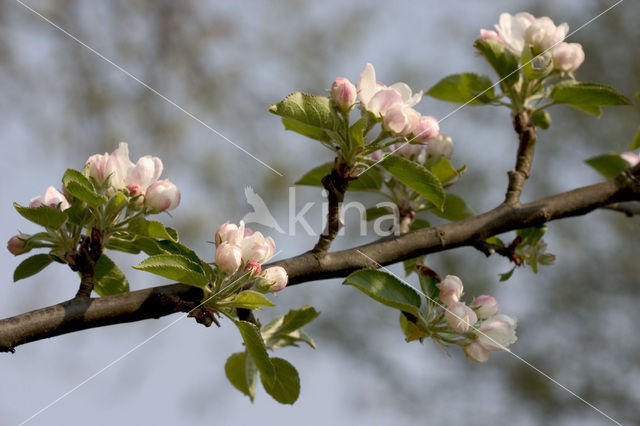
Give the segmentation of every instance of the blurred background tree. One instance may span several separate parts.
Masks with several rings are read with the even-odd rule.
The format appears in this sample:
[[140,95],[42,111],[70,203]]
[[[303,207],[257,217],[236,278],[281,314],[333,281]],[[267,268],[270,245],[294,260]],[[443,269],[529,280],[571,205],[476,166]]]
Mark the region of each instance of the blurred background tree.
[[[57,181],[66,167],[79,168],[90,154],[113,150],[121,139],[130,143],[133,158],[149,153],[164,159],[165,172],[183,191],[183,202],[172,221],[184,241],[211,260],[213,231],[225,220],[238,221],[249,209],[242,190],[249,185],[266,200],[280,223],[288,222],[288,188],[309,168],[332,159],[319,145],[282,130],[280,121],[265,111],[267,106],[295,90],[323,93],[337,75],[356,80],[366,61],[374,63],[382,81],[406,81],[411,87],[427,89],[449,73],[490,71],[470,47],[480,28],[490,28],[502,12],[528,11],[577,28],[615,2],[570,0],[564,1],[427,2],[339,1],[206,2],[136,1],[85,2],[64,0],[28,2],[30,6],[284,175],[276,175],[181,111],[15,2],[0,2],[0,112],[2,116],[0,220],[5,240],[25,225],[11,207],[11,201],[24,202]],[[146,422],[163,424],[260,421],[266,424],[363,424],[403,424],[426,419],[453,424],[603,424],[605,418],[507,353],[493,355],[487,365],[474,365],[455,350],[450,360],[432,342],[404,344],[395,313],[332,280],[292,287],[277,297],[280,311],[304,302],[315,305],[323,314],[310,328],[320,350],[286,350],[284,356],[299,367],[303,388],[295,407],[280,406],[261,393],[253,406],[224,379],[223,362],[241,343],[232,326],[209,330],[183,320],[33,420],[45,424],[82,424],[95,417],[106,424]],[[640,322],[638,240],[640,221],[600,210],[588,216],[549,224],[547,242],[558,261],[536,274],[518,269],[510,281],[499,284],[497,274],[511,268],[503,258],[486,258],[471,248],[430,256],[429,264],[439,272],[461,276],[470,295],[495,294],[505,312],[519,318],[518,339],[512,350],[620,422],[640,423],[640,339],[634,326]],[[162,327],[174,317],[73,334],[26,345],[0,362],[0,414],[8,424],[23,420]],[[552,108],[553,127],[540,133],[533,173],[523,195],[525,201],[602,180],[582,160],[610,150],[625,151],[638,127],[638,106],[606,110],[599,120],[564,107]],[[456,190],[479,213],[502,201],[508,171],[513,165],[517,140],[506,109],[466,107],[441,122],[441,130],[454,138],[454,163],[470,166]],[[639,5],[627,0],[570,38],[584,45],[586,58],[577,78],[611,84],[628,97],[640,90]],[[72,297],[76,277],[62,267],[13,286],[11,273],[19,261],[8,254],[0,257],[5,285],[0,287],[0,312],[6,317]],[[311,248],[315,239],[299,230],[295,237],[274,234],[282,259]],[[320,190],[298,187],[296,205],[318,202],[308,220],[320,227]],[[443,117],[458,106],[428,99],[420,103],[420,113]],[[337,239],[334,250],[368,241],[347,225],[347,236]],[[157,278],[129,271],[133,289],[160,284]],[[119,261],[134,265],[137,260],[122,256]]]

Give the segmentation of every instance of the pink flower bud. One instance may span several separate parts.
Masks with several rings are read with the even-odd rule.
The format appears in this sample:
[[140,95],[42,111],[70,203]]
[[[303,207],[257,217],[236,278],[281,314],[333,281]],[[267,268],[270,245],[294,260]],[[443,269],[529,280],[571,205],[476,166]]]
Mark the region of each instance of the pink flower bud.
[[447,275],[444,280],[437,284],[437,286],[440,290],[440,299],[446,307],[455,302],[458,302],[463,290],[462,282],[459,277],[451,275]]
[[459,333],[464,333],[468,331],[469,327],[476,323],[478,319],[475,312],[465,304],[462,302],[454,302],[449,304],[445,313],[445,319],[450,328]]
[[262,270],[261,264],[255,261],[251,261],[246,264],[244,271],[251,271],[251,275],[260,275]]
[[94,178],[99,183],[103,183],[108,177],[110,186],[116,189],[124,189],[129,182],[129,174],[135,165],[130,161],[129,156],[128,144],[122,141],[116,149],[111,154],[107,153],[103,155],[97,154],[92,156],[87,160],[87,164],[89,176]]
[[477,296],[470,305],[475,311],[479,319],[484,320],[494,316],[498,314],[499,310],[498,304],[495,298],[491,296],[485,295]]
[[423,142],[436,137],[439,133],[439,125],[437,119],[431,116],[421,116],[415,125],[412,131],[413,131],[414,138],[422,142]]
[[255,232],[241,240],[240,246],[242,249],[242,259],[247,262],[254,261],[263,264],[269,261],[273,257],[275,250],[275,244],[272,238],[270,237],[265,238],[260,232]]
[[223,241],[217,248],[215,254],[215,262],[219,269],[229,274],[232,274],[238,270],[242,262],[242,251],[240,247]]
[[482,346],[477,340],[472,340],[470,343],[463,347],[463,350],[468,358],[475,362],[483,363],[489,360],[489,351]]
[[26,241],[30,236],[26,234],[19,234],[15,235],[9,239],[7,245],[7,249],[15,256],[19,255],[28,251],[26,248]]
[[383,155],[383,151],[381,150],[377,150],[370,154],[371,159],[372,159],[375,161],[379,161],[382,159]]
[[145,206],[150,207],[155,212],[159,212],[171,210],[177,207],[180,201],[180,193],[177,187],[167,179],[160,180],[150,185],[145,194]]
[[585,57],[581,44],[577,43],[567,43],[563,42],[554,48],[552,54],[554,68],[562,72],[575,72],[583,62]]
[[450,158],[453,152],[453,144],[452,140],[449,136],[442,134],[432,139],[427,142],[427,155],[430,157],[435,157],[444,156]]
[[502,314],[500,314],[482,322],[480,326],[477,341],[486,349],[490,351],[495,350],[501,350],[514,343],[517,339],[515,331],[517,323],[516,319]]
[[30,202],[29,207],[33,207],[46,206],[54,208],[60,208],[60,210],[65,210],[71,206],[65,197],[65,196],[58,191],[52,186],[49,186],[46,190],[44,196],[39,196],[31,199]]
[[240,221],[240,225],[231,224],[227,221],[217,229],[215,236],[215,241],[216,247],[223,242],[228,242],[235,245],[239,246],[245,236],[245,225],[243,221]]
[[350,110],[355,104],[357,96],[356,88],[348,79],[340,77],[335,80],[331,89],[332,98],[337,107],[345,112]]
[[640,163],[640,155],[637,155],[632,152],[626,152],[619,155],[624,160],[632,167],[639,163]]
[[274,266],[266,269],[261,276],[268,282],[272,284],[269,291],[276,292],[282,290],[286,286],[288,282],[288,276],[286,270],[282,267],[278,266]]
[[496,31],[491,30],[481,29],[480,32],[480,39],[494,39],[499,41],[504,44],[504,40],[500,37]]

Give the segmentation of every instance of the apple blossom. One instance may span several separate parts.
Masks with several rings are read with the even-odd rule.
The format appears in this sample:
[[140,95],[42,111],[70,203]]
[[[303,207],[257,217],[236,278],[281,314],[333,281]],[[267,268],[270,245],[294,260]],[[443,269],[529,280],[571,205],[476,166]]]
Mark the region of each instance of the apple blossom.
[[26,241],[30,236],[26,234],[20,234],[12,236],[9,240],[7,244],[7,248],[12,254],[16,256],[24,253],[28,251],[26,248]]
[[261,264],[268,262],[273,257],[275,250],[275,243],[271,237],[265,237],[259,232],[255,232],[250,235],[245,237],[240,243],[240,246],[242,250],[242,259],[246,262],[255,261]]
[[384,117],[387,111],[394,105],[399,104],[408,107],[412,107],[418,103],[422,97],[422,93],[413,94],[409,86],[401,82],[395,83],[389,87],[379,83],[376,80],[374,67],[368,62],[360,76],[357,86],[357,92],[361,103],[365,110],[377,117]]
[[70,207],[70,204],[62,193],[61,193],[52,186],[49,186],[46,190],[44,196],[40,196],[30,199],[29,207],[33,207],[46,206],[54,208],[60,208],[60,210],[65,210]]
[[90,157],[87,162],[89,176],[95,179],[99,183],[103,183],[108,177],[110,186],[116,189],[124,189],[128,184],[129,175],[134,166],[129,157],[129,153],[128,144],[124,142],[120,142],[118,148],[111,153],[100,154],[96,154]]
[[463,290],[462,282],[459,277],[452,275],[447,275],[444,279],[437,284],[437,286],[440,290],[440,299],[446,307],[455,302],[458,302]]
[[445,319],[450,328],[459,333],[466,333],[470,327],[477,322],[478,318],[475,312],[463,302],[454,302],[449,304],[445,312]]
[[467,357],[473,361],[481,363],[488,361],[489,357],[489,351],[481,344],[476,340],[471,340],[470,343],[464,346],[463,349]]
[[266,269],[262,275],[265,280],[271,284],[270,291],[275,292],[282,290],[286,286],[288,282],[288,276],[286,270],[282,267],[278,266],[274,266]]
[[631,152],[626,152],[619,155],[624,160],[632,167],[639,163],[640,163],[640,155],[636,155],[635,153]]
[[568,32],[569,28],[568,23],[563,23],[557,26],[554,24],[553,20],[545,16],[540,18],[536,18],[526,29],[524,32],[524,39],[526,43],[530,45],[535,49],[539,51],[545,51],[553,47],[564,40]]
[[552,54],[554,68],[562,72],[573,72],[577,70],[583,62],[585,58],[584,52],[580,43],[568,43],[564,42],[561,43],[553,49]]
[[504,44],[504,40],[500,37],[496,31],[491,30],[481,29],[480,32],[480,39],[494,39],[499,41]]
[[495,298],[491,296],[486,295],[482,295],[475,298],[469,306],[474,309],[479,319],[483,320],[494,316],[498,314],[499,310],[498,304]]
[[411,158],[419,155],[424,150],[424,146],[420,144],[414,144],[406,142],[402,142],[404,143],[399,143],[394,145],[394,150],[396,154],[400,154],[406,158]]
[[177,207],[180,201],[180,193],[177,187],[173,183],[166,179],[152,183],[146,190],[144,204],[155,212],[159,212],[171,210]]
[[216,246],[220,245],[223,242],[227,242],[235,245],[239,245],[245,236],[245,226],[244,221],[241,220],[239,225],[229,223],[228,221],[221,225],[216,232],[215,237],[215,242]]
[[514,343],[517,339],[515,331],[516,330],[517,320],[508,316],[500,314],[483,321],[480,325],[477,340],[484,348],[490,351],[495,350],[502,350]]
[[524,34],[526,30],[535,20],[534,16],[526,12],[521,12],[514,15],[507,13],[502,13],[499,18],[499,24],[495,25],[497,33],[506,48],[516,55],[520,56],[525,45]]
[[147,155],[140,158],[135,165],[130,170],[127,177],[127,190],[131,187],[136,188],[139,192],[137,193],[144,193],[149,186],[158,180],[163,170],[163,165],[160,158]]
[[421,116],[417,121],[414,126],[412,130],[415,139],[423,142],[429,140],[438,136],[439,132],[439,125],[437,119],[431,116]]
[[438,136],[427,141],[427,156],[432,157],[444,156],[448,158],[451,158],[453,151],[453,143],[451,137],[443,134],[438,135]]
[[357,88],[347,79],[339,76],[332,85],[331,92],[332,98],[334,102],[342,111],[346,112],[350,110],[356,102],[357,94]]
[[375,151],[370,154],[370,158],[374,160],[375,161],[380,161],[382,158],[384,154],[382,150],[379,150]]
[[229,274],[232,274],[238,270],[242,262],[242,251],[240,247],[226,242],[223,242],[216,248],[215,259],[216,264],[220,270]]

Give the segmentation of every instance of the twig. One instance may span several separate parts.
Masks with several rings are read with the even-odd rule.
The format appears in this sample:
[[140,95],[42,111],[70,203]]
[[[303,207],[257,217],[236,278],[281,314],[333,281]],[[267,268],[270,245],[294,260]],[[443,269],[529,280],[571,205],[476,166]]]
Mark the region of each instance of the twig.
[[530,111],[525,110],[514,116],[514,130],[518,133],[519,143],[515,168],[508,172],[509,181],[505,199],[505,203],[509,205],[518,205],[520,202],[520,198],[526,179],[529,178],[535,150],[535,144],[537,139],[535,125],[530,116]]

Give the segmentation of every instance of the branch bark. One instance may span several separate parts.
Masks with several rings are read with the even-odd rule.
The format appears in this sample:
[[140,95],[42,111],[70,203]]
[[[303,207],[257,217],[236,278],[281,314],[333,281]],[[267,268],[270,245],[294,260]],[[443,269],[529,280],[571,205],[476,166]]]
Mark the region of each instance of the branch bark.
[[[331,278],[343,277],[356,270],[390,264],[425,254],[429,254],[463,246],[473,246],[490,236],[522,228],[541,225],[550,221],[586,214],[596,209],[618,203],[635,200],[640,202],[640,164],[614,178],[601,183],[580,188],[522,205],[511,205],[506,202],[483,214],[457,222],[419,230],[397,237],[384,239],[358,247],[318,256],[312,251],[271,264],[285,267],[290,278],[289,285]],[[76,331],[102,326],[159,317],[178,312],[187,312],[197,306],[203,296],[201,290],[182,284],[173,284],[101,298],[78,298],[56,305],[0,320],[0,351],[12,351],[18,345]]]
[[508,171],[509,183],[505,199],[505,203],[509,205],[518,205],[520,202],[520,197],[526,180],[530,175],[535,149],[535,144],[537,139],[536,128],[530,115],[530,111],[525,110],[514,116],[514,129],[519,137],[519,144],[516,161],[515,169]]

